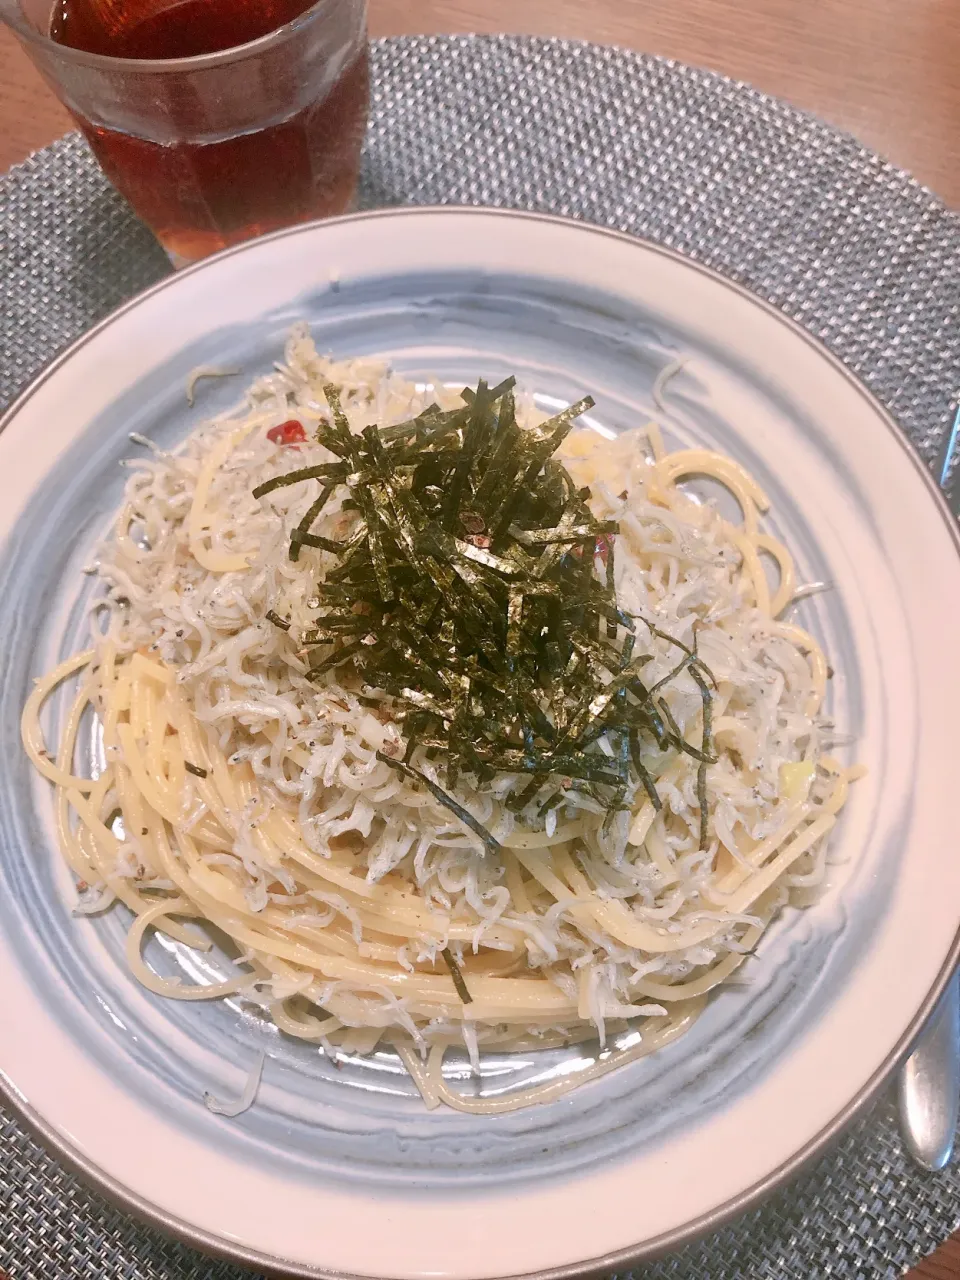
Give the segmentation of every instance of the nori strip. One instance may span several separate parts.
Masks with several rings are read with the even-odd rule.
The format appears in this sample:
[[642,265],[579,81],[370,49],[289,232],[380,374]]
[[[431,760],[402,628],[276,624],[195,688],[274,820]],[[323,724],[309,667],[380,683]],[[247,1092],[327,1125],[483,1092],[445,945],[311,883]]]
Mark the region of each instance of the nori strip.
[[334,476],[344,479],[349,475],[349,471],[344,467],[338,464],[320,464],[312,467],[305,468],[276,477],[256,487],[252,492],[253,498],[260,498],[280,488],[307,480]]
[[663,806],[652,777],[642,762],[640,754],[639,734],[634,726],[629,731],[629,739],[632,761],[633,765],[644,788],[653,805],[655,811],[660,812]]
[[701,748],[702,756],[697,775],[697,790],[700,815],[699,849],[706,850],[709,840],[709,814],[706,783],[708,763],[716,763],[717,758],[714,752],[712,728],[712,696],[706,681],[700,673],[699,668],[702,664],[698,661],[696,665],[691,665],[691,674],[700,689],[702,700],[702,735]]
[[457,993],[463,1004],[472,1003],[472,998],[467,987],[461,970],[449,947],[444,947],[441,954],[450,971]]
[[299,558],[300,548],[306,539],[314,522],[319,515],[335,488],[334,484],[328,484],[323,487],[319,496],[308,510],[292,536],[289,551],[289,557],[291,561],[295,561]]
[[438,802],[450,810],[457,818],[480,838],[487,852],[499,855],[502,851],[502,846],[483,825],[476,820],[466,809],[423,773],[404,762],[398,761],[378,750],[376,754],[376,758],[416,782],[426,787]]

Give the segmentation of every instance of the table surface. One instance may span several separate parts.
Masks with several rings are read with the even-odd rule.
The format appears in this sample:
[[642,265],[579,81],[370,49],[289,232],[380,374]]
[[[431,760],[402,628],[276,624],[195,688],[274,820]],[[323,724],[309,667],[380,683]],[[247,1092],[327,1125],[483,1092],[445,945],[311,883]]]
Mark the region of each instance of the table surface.
[[[592,0],[588,5],[579,0],[370,0],[370,34],[378,36],[432,32],[520,32],[614,43],[715,69],[775,94],[851,133],[926,184],[954,207],[960,206],[960,9],[957,0],[821,0],[806,4],[791,0]],[[0,172],[72,127],[70,119],[52,97],[5,28],[0,28]],[[910,1274],[910,1280],[960,1280],[960,1232]]]

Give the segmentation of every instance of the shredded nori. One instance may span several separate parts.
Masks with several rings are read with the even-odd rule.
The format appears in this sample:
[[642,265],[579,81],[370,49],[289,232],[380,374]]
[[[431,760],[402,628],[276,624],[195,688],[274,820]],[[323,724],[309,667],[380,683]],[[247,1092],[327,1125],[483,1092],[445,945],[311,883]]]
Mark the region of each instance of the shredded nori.
[[184,761],[184,766],[187,772],[199,778],[204,779],[209,775],[207,770],[188,761]]
[[472,998],[467,987],[461,970],[449,947],[442,948],[441,954],[449,969],[457,992],[463,1004],[472,1003]]
[[[468,773],[481,787],[501,771],[530,775],[530,781],[506,802],[516,812],[535,802],[540,815],[559,805],[571,786],[603,803],[609,822],[642,788],[657,811],[663,807],[644,753],[677,750],[696,760],[701,849],[708,844],[707,768],[715,761],[711,722],[713,677],[693,648],[648,621],[618,608],[615,585],[616,522],[595,519],[588,504],[590,490],[577,488],[554,454],[579,415],[594,404],[588,396],[534,429],[522,429],[516,419],[512,377],[492,389],[482,381],[462,393],[463,407],[446,412],[434,404],[409,422],[352,433],[335,387],[325,387],[332,421],[322,423],[316,437],[338,460],[277,476],[254,489],[256,497],[299,482],[320,483],[318,495],[290,537],[290,559],[297,561],[304,545],[326,553],[314,590],[319,610],[300,642],[308,655],[308,679],[321,682],[334,668],[351,668],[365,685],[390,700],[390,712],[408,739],[403,761],[380,752],[377,757],[427,790],[497,854],[501,844],[451,794],[461,776]],[[688,744],[661,691],[687,672],[703,699],[700,746]],[[682,657],[668,674],[648,688],[640,674],[653,655],[637,651],[644,630],[678,648]],[[342,508],[356,520],[344,542],[311,533],[319,513],[339,489]],[[446,780],[448,791],[409,762],[420,745]],[[290,626],[272,610],[265,617],[285,630]]]

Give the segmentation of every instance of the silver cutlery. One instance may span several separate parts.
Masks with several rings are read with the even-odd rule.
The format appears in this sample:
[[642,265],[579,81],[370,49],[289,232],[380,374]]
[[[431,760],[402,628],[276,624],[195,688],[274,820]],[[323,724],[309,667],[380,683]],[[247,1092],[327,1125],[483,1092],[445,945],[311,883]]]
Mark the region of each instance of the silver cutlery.
[[[911,1053],[901,1069],[898,1082],[898,1100],[901,1132],[908,1152],[920,1167],[934,1171],[944,1168],[952,1155],[960,1108],[960,977],[954,973]],[[952,463],[960,435],[960,411],[959,407],[952,426],[947,433],[935,465],[935,476],[948,501],[953,515],[960,517],[960,483],[951,479]]]
[[935,1171],[943,1168],[951,1157],[960,1106],[960,981],[954,973],[914,1049],[901,1069],[898,1084],[898,1099],[901,1131],[907,1151],[922,1168]]

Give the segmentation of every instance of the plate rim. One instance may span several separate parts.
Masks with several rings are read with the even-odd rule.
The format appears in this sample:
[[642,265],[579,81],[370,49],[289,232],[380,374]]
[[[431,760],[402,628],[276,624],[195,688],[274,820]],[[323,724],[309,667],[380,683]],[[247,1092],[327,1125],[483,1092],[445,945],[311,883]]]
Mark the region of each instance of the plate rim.
[[[231,257],[253,251],[261,244],[313,232],[325,226],[441,214],[451,218],[482,215],[509,222],[520,220],[560,225],[639,247],[704,276],[760,308],[771,319],[785,326],[839,373],[891,433],[940,514],[958,558],[960,554],[960,527],[931,473],[892,414],[838,355],[787,313],[724,273],[658,241],[578,219],[543,212],[478,205],[422,205],[372,209],[298,224],[229,248],[166,276],[120,305],[75,339],[22,390],[0,417],[1,434],[28,402],[81,349],[139,305],[187,277]],[[935,981],[892,1050],[845,1107],[798,1150],[759,1180],[701,1216],[641,1243],[581,1261],[503,1276],[500,1280],[577,1280],[623,1270],[661,1256],[714,1231],[750,1210],[819,1157],[876,1097],[909,1053],[960,961],[960,924]],[[236,1244],[170,1213],[130,1189],[69,1143],[18,1091],[0,1071],[0,1098],[24,1123],[41,1145],[113,1204],[208,1255],[304,1280],[371,1280],[367,1275],[301,1263]]]

